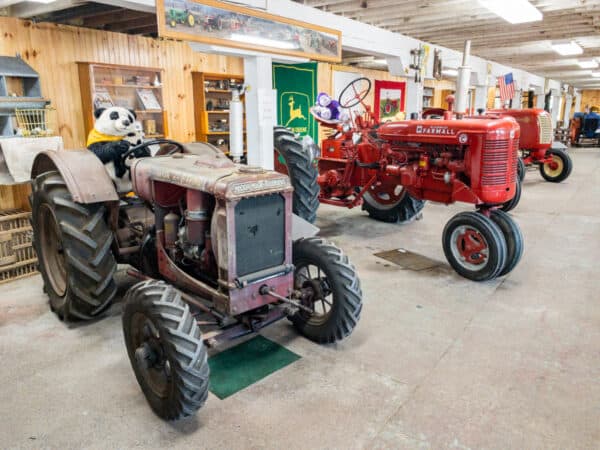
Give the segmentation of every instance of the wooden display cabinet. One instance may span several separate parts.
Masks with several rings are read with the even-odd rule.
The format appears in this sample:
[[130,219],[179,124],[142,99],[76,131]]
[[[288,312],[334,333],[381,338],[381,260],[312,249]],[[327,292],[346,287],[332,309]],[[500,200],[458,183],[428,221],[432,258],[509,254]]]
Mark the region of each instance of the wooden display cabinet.
[[229,103],[231,99],[231,93],[230,86],[243,84],[243,77],[239,75],[198,72],[192,72],[194,103],[196,141],[208,142],[216,146],[226,153],[229,151]]
[[146,139],[168,137],[167,115],[164,109],[162,74],[161,69],[119,65],[78,62],[78,66],[86,136],[94,126],[94,110],[101,107],[120,106],[134,110],[137,116],[137,120],[141,122]]

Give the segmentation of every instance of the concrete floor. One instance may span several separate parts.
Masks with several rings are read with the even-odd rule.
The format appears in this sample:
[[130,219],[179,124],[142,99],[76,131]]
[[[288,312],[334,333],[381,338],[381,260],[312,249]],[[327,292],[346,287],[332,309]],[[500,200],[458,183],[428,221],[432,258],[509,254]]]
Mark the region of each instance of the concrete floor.
[[[525,236],[525,254],[519,266],[507,277],[479,284],[460,278],[447,265],[440,245],[443,224],[466,205],[427,205],[422,220],[402,227],[373,222],[362,211],[322,207],[318,223],[326,234],[349,254],[361,277],[364,294],[363,316],[352,338],[334,346],[318,346],[298,336],[285,320],[262,333],[301,355],[300,360],[222,402],[212,394],[195,418],[174,424],[161,421],[150,411],[133,375],[122,339],[118,302],[103,319],[77,327],[63,324],[49,311],[39,276],[0,287],[0,447],[103,448],[299,448],[496,448],[501,449],[600,448],[600,150],[572,150],[575,167],[571,178],[559,185],[544,182],[536,170],[527,172],[521,203],[514,214]],[[372,253],[402,247],[443,262],[441,268],[417,272],[403,270],[376,257]]]

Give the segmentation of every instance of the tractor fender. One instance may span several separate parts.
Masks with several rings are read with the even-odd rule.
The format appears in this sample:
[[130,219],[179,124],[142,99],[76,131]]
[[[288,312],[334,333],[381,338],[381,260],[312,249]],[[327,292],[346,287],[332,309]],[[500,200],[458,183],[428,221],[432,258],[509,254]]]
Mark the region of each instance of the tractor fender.
[[31,178],[34,179],[39,175],[46,172],[56,170],[61,174],[72,197],[75,202],[86,204],[92,203],[118,201],[119,198],[113,182],[101,161],[89,150],[60,150],[58,151],[43,151],[36,156],[32,165]]

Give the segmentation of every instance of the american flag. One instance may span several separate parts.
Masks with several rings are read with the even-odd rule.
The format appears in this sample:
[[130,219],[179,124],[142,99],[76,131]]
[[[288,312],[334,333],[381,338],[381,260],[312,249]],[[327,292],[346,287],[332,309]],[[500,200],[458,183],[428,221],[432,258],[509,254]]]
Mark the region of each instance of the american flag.
[[502,76],[498,77],[498,83],[500,94],[501,103],[504,103],[505,101],[513,98],[515,94],[515,87],[512,73],[509,73]]

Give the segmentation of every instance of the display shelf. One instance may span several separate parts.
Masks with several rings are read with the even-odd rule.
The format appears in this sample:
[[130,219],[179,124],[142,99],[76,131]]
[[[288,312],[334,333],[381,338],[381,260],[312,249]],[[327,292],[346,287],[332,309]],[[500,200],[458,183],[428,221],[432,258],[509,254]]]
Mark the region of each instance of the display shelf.
[[87,62],[78,62],[78,67],[83,107],[85,131],[87,135],[94,126],[94,110],[99,107],[120,106],[135,110],[147,138],[161,137],[168,136],[167,121],[167,114],[164,109],[162,85],[162,69],[91,63]]
[[[201,72],[192,72],[194,105],[196,132],[196,140],[211,143],[227,153],[229,149],[229,131],[211,131],[210,128],[217,128],[219,124],[224,125],[229,125],[229,111],[228,107],[231,96],[231,91],[228,86],[243,84],[243,77],[239,75],[207,73]],[[217,109],[220,106],[228,109]]]

